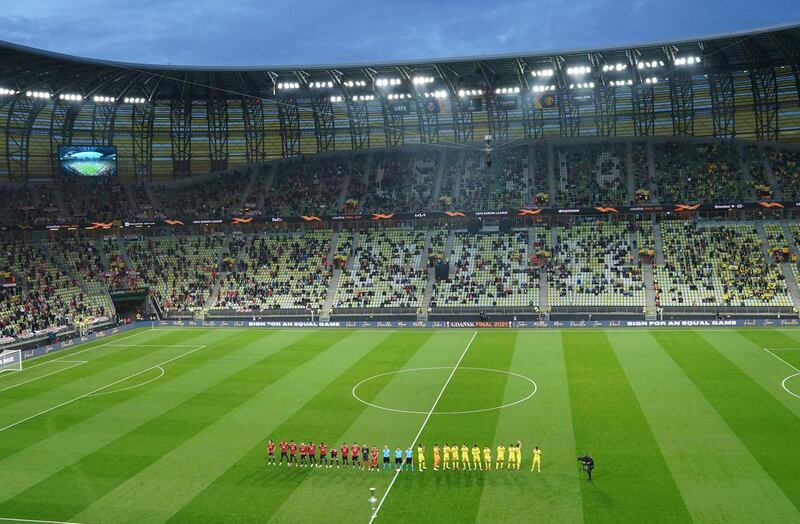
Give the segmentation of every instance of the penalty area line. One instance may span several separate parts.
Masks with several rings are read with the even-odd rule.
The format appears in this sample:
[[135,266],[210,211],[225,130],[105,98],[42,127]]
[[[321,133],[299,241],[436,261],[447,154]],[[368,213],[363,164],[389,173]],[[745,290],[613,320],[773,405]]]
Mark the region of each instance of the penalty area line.
[[[147,368],[89,392],[61,403],[57,405],[37,413],[1,428],[0,433],[28,421],[67,405],[77,401],[94,395],[106,389],[147,372],[155,369],[206,348],[208,346],[200,346],[195,349],[182,354]],[[159,378],[164,375],[160,375]]]
[[[788,362],[784,359],[776,354],[769,348],[763,348],[765,351],[785,364],[797,373],[787,376],[782,380],[781,385],[784,390],[791,395],[796,398],[800,398],[800,395],[794,392],[788,387],[786,383],[791,379],[799,375],[800,375],[800,369]],[[799,349],[797,348],[787,348],[790,349]],[[781,348],[772,348],[778,350]]]
[[[473,334],[440,391],[417,433],[409,447],[413,447],[421,435],[437,406],[451,380],[461,363],[470,348],[478,333],[476,330]],[[370,524],[375,520],[383,504],[394,485],[397,478],[401,470],[397,469],[388,487],[381,498],[375,510],[372,514],[370,520]]]

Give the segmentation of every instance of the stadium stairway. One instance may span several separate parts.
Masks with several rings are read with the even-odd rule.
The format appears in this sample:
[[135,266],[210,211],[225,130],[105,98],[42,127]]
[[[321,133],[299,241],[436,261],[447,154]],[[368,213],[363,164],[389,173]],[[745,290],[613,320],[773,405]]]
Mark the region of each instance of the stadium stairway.
[[556,204],[557,187],[555,175],[555,167],[553,147],[552,141],[548,141],[546,147],[547,173],[547,182],[552,203]]
[[448,151],[445,149],[440,155],[434,186],[432,193],[432,200],[434,203],[437,202],[439,197],[441,193],[441,189],[442,181],[448,154]]
[[96,250],[97,250],[98,256],[102,264],[105,271],[110,271],[110,262],[103,246],[103,237],[97,237],[92,243]]
[[[372,168],[373,162],[373,154],[371,150],[368,150],[366,158],[364,164],[364,172],[361,174],[362,178],[361,180],[364,188],[365,188],[365,194],[370,191],[369,180],[370,172]],[[363,212],[364,203],[362,198],[359,202],[358,208],[358,212]],[[353,176],[357,176],[359,174],[355,173]]]
[[[333,213],[339,213],[343,210],[345,201],[346,201],[352,176],[352,169],[348,169],[348,173],[345,177],[342,186],[341,190],[337,198],[336,207]],[[348,164],[352,167],[352,161]]]
[[628,202],[633,202],[636,190],[633,171],[633,160],[632,151],[633,149],[631,141],[625,141],[625,156],[626,174],[628,197]]
[[[329,321],[335,297],[336,291],[342,270],[338,269],[334,269],[329,283],[325,299],[321,307],[320,314],[320,320]],[[336,253],[336,248],[339,242],[340,232],[335,230],[331,238],[329,249],[327,255],[327,260],[333,260]],[[355,257],[348,257],[348,266],[350,263],[350,259]]]
[[354,269],[356,260],[355,250],[358,245],[360,234],[358,231],[353,231],[353,242],[350,249],[350,255],[348,258],[346,266],[346,270],[350,270]]
[[769,248],[769,244],[765,230],[763,222],[757,221],[755,225],[758,235],[762,245],[762,252],[764,256],[768,264],[770,260]]
[[653,234],[655,254],[655,261],[657,265],[662,266],[665,264],[665,260],[663,248],[663,238],[662,238],[660,225],[658,223],[654,223],[653,228]]
[[[658,188],[656,185],[657,177],[656,179],[655,161],[653,143],[652,141],[646,141],[647,166],[648,172],[651,183],[651,198],[653,203],[660,203],[660,200],[658,196]],[[657,240],[657,246],[659,243]]]
[[134,194],[134,189],[133,191],[134,186],[131,184],[121,184],[127,200],[130,209],[138,211],[138,206]]
[[452,191],[453,201],[457,203],[459,197],[462,178],[463,176],[466,153],[462,149],[455,160],[456,170],[456,174]]
[[748,163],[744,161],[745,155],[743,142],[736,142],[736,151],[738,164],[742,179],[750,190],[749,198],[757,201],[757,196],[755,192],[754,186]]
[[274,181],[277,168],[277,163],[269,164],[269,171],[266,176],[266,180],[264,184],[263,189],[256,197],[256,203],[257,209],[262,210],[264,209],[264,203],[265,197],[268,191],[272,185]]
[[[450,255],[453,249],[455,238],[455,229],[450,229],[446,243],[445,248],[443,255],[444,260],[450,262]],[[453,276],[454,267],[450,267],[450,270],[448,274],[449,278]]]
[[[151,184],[145,184],[145,190],[148,198],[151,205],[154,210],[161,210],[160,203],[156,197],[154,192],[152,189]],[[126,263],[127,265],[127,260]]]
[[778,200],[783,200],[783,195],[781,186],[776,179],[770,162],[767,153],[764,149],[764,145],[757,145],[758,149],[762,156],[763,168],[766,178],[773,190],[773,199]]
[[652,264],[646,264],[642,263],[642,274],[645,287],[645,308],[646,306],[645,314],[646,320],[656,320],[657,309],[656,302],[654,284],[654,276]]
[[248,170],[249,172],[249,180],[242,193],[239,204],[243,208],[245,203],[249,200],[256,182],[257,176],[257,169],[253,168]]

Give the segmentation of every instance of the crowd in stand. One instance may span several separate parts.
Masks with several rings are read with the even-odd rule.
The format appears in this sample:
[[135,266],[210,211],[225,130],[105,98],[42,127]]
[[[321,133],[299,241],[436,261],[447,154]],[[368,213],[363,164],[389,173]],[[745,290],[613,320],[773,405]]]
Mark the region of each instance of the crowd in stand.
[[332,261],[328,257],[331,239],[331,231],[315,231],[297,235],[280,235],[256,239],[249,245],[238,245],[240,249],[231,249],[231,256],[243,248],[241,259],[233,264],[234,268],[224,279],[216,296],[213,308],[241,311],[261,311],[273,309],[319,309],[327,296],[327,290],[333,267]]
[[155,215],[163,219],[182,217],[198,218],[203,217],[219,218],[242,215],[242,198],[251,178],[238,171],[231,171],[204,178],[198,181],[184,181],[172,184],[159,184],[151,186],[156,211]]
[[778,183],[782,188],[784,198],[789,200],[800,199],[800,151],[792,150],[787,150],[771,149],[769,153],[769,159],[774,176]]
[[434,284],[430,307],[535,307],[538,303],[538,269],[530,266],[528,252],[528,232],[524,231],[516,234],[486,234],[482,235],[456,234],[453,248],[449,254],[450,272],[447,279]]
[[610,205],[627,201],[627,177],[625,165],[624,147],[614,144],[603,145],[559,146],[555,150],[556,162],[555,168],[558,185],[557,200],[563,206],[581,206]]
[[345,161],[341,158],[312,158],[296,159],[279,164],[271,178],[266,174],[262,175],[257,191],[263,191],[263,213],[268,216],[326,215],[336,213],[338,201],[349,172]]
[[345,269],[341,275],[334,299],[334,308],[380,308],[393,307],[414,308],[421,307],[428,276],[428,270],[422,258],[425,234],[424,230],[417,230],[398,228],[368,230],[359,233],[358,244],[354,251],[352,268]]
[[[471,235],[434,228],[425,252],[425,229],[389,228],[350,232],[313,231],[262,236],[183,236],[149,240],[117,238],[89,239],[70,234],[29,242],[12,241],[1,244],[0,271],[13,271],[19,285],[0,290],[0,331],[3,340],[71,325],[79,318],[101,318],[114,312],[107,291],[148,287],[164,312],[191,312],[206,308],[246,311],[285,309],[320,309],[325,301],[334,308],[420,308],[430,281],[432,307],[538,307],[540,264],[547,260],[550,306],[641,306],[645,303],[643,272],[638,256],[654,256],[656,243],[652,224],[630,226],[600,222],[560,227],[553,247],[548,228],[538,228],[530,242],[526,232]],[[800,198],[800,152],[731,142],[691,142],[630,143],[630,158],[625,144],[555,145],[550,156],[546,143],[497,149],[489,166],[483,153],[430,149],[387,151],[304,158],[171,183],[154,183],[125,186],[113,181],[61,180],[56,183],[0,185],[0,197],[9,204],[0,208],[2,224],[36,224],[119,218],[226,217],[259,212],[274,216],[452,209],[501,209],[522,206],[550,188],[550,168],[559,206],[594,206],[636,201],[628,182],[662,203],[764,200],[776,182],[785,199]],[[779,226],[765,226],[766,249],[752,226],[666,222],[660,225],[665,263],[653,262],[657,306],[792,306],[780,266],[764,263],[784,261],[796,247]],[[429,275],[438,260],[450,261],[450,277],[434,284]],[[342,270],[332,297],[327,295],[336,269]]]
[[755,228],[748,225],[702,225],[692,222],[663,222],[661,226],[665,264],[656,268],[655,275],[656,302],[658,306],[791,306],[784,277],[777,265],[767,263],[762,242]]
[[491,166],[484,152],[467,152],[457,200],[458,208],[471,210],[480,209],[495,209],[518,208],[530,201],[529,156],[529,146],[511,147],[497,150],[491,154]]
[[71,327],[79,320],[97,320],[105,317],[108,313],[103,303],[89,296],[85,295],[77,278],[71,276],[44,250],[37,246],[19,241],[0,242],[0,266],[14,273],[18,279],[16,286],[2,289],[0,304],[0,343]]
[[183,311],[195,311],[203,308],[207,301],[220,268],[220,257],[224,249],[225,237],[210,235],[196,238],[183,237],[154,240],[136,240],[127,242],[127,254],[163,310],[168,312]]
[[742,175],[739,156],[735,144],[731,142],[705,143],[676,143],[668,142],[654,144],[654,157],[658,194],[662,203],[733,202],[752,200],[753,191]]
[[558,228],[558,242],[553,248],[553,258],[549,267],[549,302],[551,306],[606,306],[643,307],[645,303],[645,291],[641,267],[638,258],[632,251],[632,240],[630,226],[601,222]]
[[440,156],[439,152],[416,153],[402,152],[374,154],[366,186],[357,189],[358,198],[353,194],[348,197],[355,199],[362,198],[361,211],[369,213],[381,213],[389,211],[406,212],[429,210],[434,206],[433,199]]

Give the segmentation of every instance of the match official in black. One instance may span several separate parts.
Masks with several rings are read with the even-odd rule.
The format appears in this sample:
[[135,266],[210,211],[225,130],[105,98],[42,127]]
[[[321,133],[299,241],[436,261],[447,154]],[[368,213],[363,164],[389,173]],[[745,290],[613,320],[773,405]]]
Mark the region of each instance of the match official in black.
[[592,457],[588,453],[584,456],[581,456],[576,459],[581,463],[583,470],[587,473],[588,481],[592,481],[592,471],[594,468],[594,461]]

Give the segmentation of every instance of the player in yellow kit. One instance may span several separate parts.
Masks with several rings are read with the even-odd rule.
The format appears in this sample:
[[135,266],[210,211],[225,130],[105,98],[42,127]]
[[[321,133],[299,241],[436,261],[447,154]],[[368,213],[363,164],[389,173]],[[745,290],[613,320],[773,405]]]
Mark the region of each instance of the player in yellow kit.
[[531,472],[533,472],[535,467],[537,472],[540,472],[541,456],[541,450],[537,447],[535,447],[533,451],[533,464],[531,470]]
[[418,444],[418,450],[417,448],[418,456],[417,462],[418,470],[421,472],[426,469],[425,462],[424,447],[422,444]]
[[472,461],[473,469],[477,469],[481,470],[483,469],[481,464],[480,455],[480,449],[477,444],[474,444],[471,450],[472,457]]
[[451,469],[450,468],[450,448],[446,442],[443,447],[443,470]]
[[434,471],[438,471],[439,470],[440,460],[441,460],[440,451],[438,444],[435,444],[433,449],[434,465]]
[[491,449],[487,446],[486,445],[483,449],[484,465],[484,469],[487,471],[491,471]]
[[464,470],[472,469],[469,458],[469,448],[463,443],[460,449],[461,451],[461,461],[464,466]]
[[518,441],[516,445],[516,467],[517,471],[519,471],[521,466],[522,458],[521,441]]
[[506,449],[501,443],[497,448],[497,458],[496,462],[495,469],[498,469],[502,468],[505,460],[505,455]]
[[516,469],[516,448],[514,444],[509,444],[508,449],[508,460],[507,469],[511,470]]
[[451,448],[451,454],[453,465],[453,470],[458,470],[460,469],[459,464],[459,448],[457,444],[454,444]]

